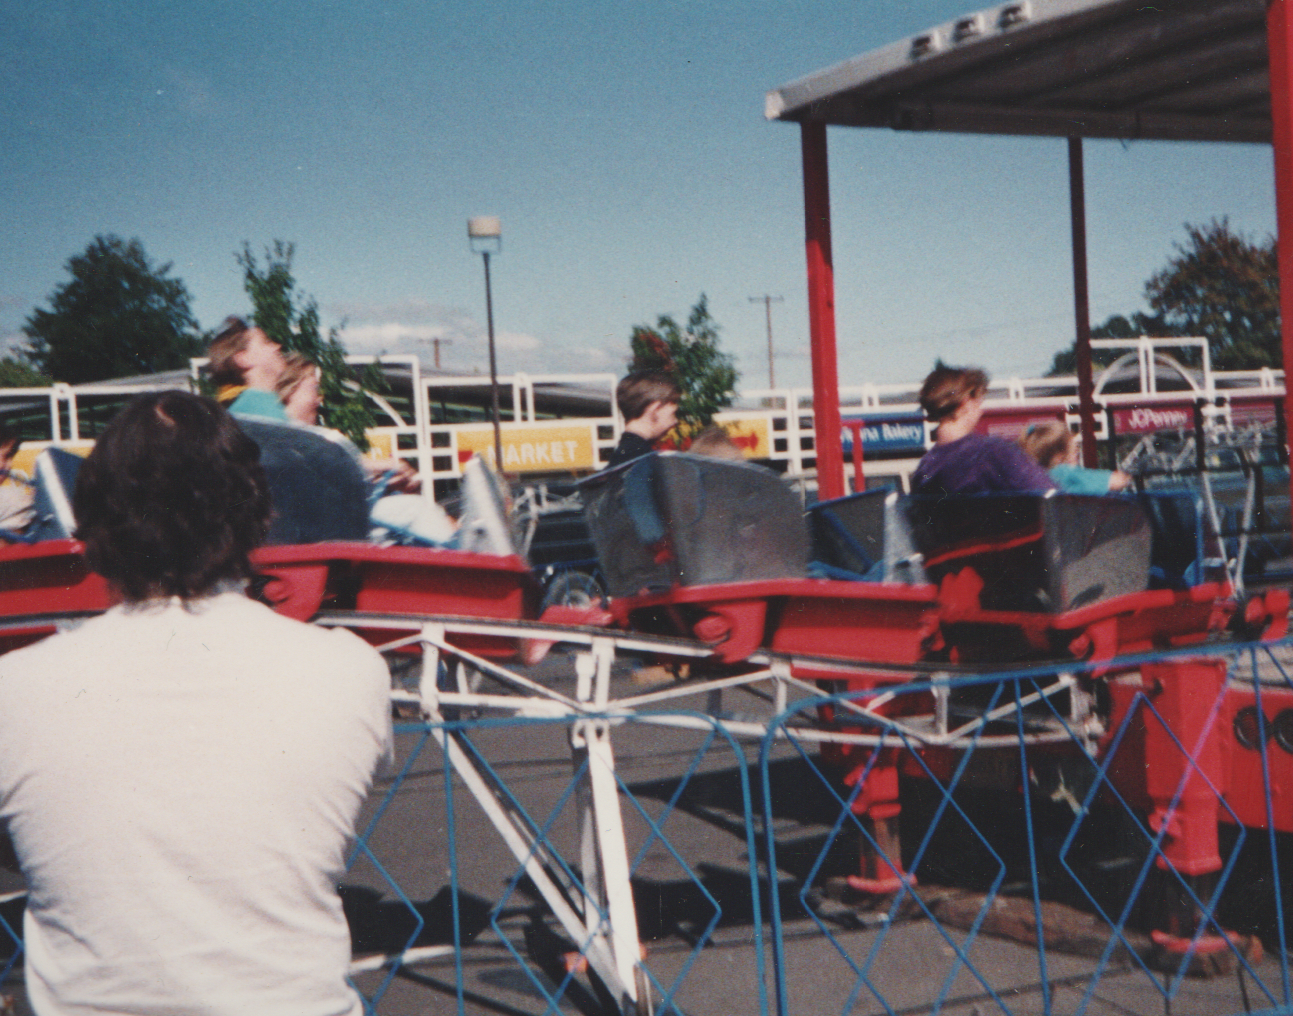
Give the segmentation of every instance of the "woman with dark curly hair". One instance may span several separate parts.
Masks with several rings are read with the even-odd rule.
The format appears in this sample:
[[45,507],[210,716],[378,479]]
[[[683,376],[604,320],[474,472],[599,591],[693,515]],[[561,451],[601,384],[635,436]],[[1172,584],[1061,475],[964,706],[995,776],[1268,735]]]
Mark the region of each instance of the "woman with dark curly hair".
[[378,653],[348,631],[318,629],[280,616],[243,594],[250,552],[265,536],[270,505],[256,447],[216,403],[185,392],[139,396],[107,427],[80,473],[73,505],[90,564],[108,579],[122,601],[99,618],[0,658],[0,858],[14,855],[30,889],[25,920],[26,984],[36,1014],[97,1012],[359,1016],[363,1003],[347,981],[351,941],[336,889],[346,843],[379,762],[390,753],[389,674]]

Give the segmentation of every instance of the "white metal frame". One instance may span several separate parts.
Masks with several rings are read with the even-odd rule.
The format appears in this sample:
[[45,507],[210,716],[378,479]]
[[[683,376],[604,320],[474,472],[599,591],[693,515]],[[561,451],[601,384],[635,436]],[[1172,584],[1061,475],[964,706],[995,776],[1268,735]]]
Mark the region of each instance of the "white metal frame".
[[[325,612],[314,620],[320,625],[408,632],[377,648],[386,652],[418,644],[425,654],[419,690],[392,692],[397,704],[416,705],[454,769],[590,967],[614,995],[624,1016],[638,1016],[653,1010],[637,927],[612,743],[613,728],[630,721],[697,731],[720,730],[738,739],[761,740],[772,730],[779,739],[788,736],[783,725],[790,695],[811,699],[825,694],[815,680],[795,673],[892,674],[894,686],[860,702],[841,701],[836,708],[857,717],[855,732],[804,725],[791,728],[797,741],[875,746],[894,743],[895,737],[928,746],[1012,747],[1019,743],[1018,735],[985,735],[984,728],[1044,699],[1067,693],[1071,702],[1065,722],[1023,736],[1029,744],[1069,742],[1075,734],[1091,745],[1104,732],[1076,675],[1062,674],[1038,691],[953,727],[949,721],[947,676],[930,671],[816,657],[757,654],[749,660],[757,669],[745,674],[679,683],[621,698],[611,698],[610,669],[617,654],[645,652],[686,662],[711,656],[713,647],[689,640],[539,623]],[[538,842],[490,777],[472,759],[443,717],[449,708],[486,713],[568,721],[574,770],[587,773],[577,793],[583,884],[576,884]],[[573,699],[518,672],[451,645],[450,635],[483,635],[575,645],[576,690]],[[907,681],[932,680],[934,706],[928,716],[886,717],[882,710]],[[456,691],[440,690],[436,678],[440,660],[457,660],[502,686],[501,692],[482,692],[459,677]],[[382,957],[356,959],[353,971],[439,959],[453,954],[450,947],[430,947]],[[761,719],[730,719],[722,710],[722,695],[728,691],[750,691],[766,715]],[[668,711],[682,699],[699,699],[704,704],[694,709]]]

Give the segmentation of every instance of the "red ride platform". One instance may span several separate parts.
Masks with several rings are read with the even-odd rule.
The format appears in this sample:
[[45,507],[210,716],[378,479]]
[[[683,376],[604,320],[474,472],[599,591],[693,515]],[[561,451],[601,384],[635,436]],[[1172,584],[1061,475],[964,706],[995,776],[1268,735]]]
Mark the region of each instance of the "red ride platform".
[[[344,610],[352,613],[430,615],[493,620],[524,620],[536,617],[539,589],[527,564],[519,556],[496,556],[435,548],[383,547],[361,543],[338,542],[261,548],[252,555],[253,565],[264,581],[260,596],[278,612],[306,621],[322,610]],[[107,582],[87,568],[81,543],[71,540],[0,546],[0,654],[54,634],[61,621],[105,611],[113,602]],[[514,640],[480,635],[453,636],[459,647],[494,658],[509,658],[518,650]],[[375,628],[359,631],[375,644],[408,634]]]

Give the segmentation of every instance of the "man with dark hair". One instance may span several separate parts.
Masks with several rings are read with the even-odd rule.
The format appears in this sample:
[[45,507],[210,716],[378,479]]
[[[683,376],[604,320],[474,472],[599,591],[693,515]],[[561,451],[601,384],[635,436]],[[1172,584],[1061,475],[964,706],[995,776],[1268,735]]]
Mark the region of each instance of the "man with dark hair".
[[286,422],[288,418],[276,390],[277,384],[286,368],[286,364],[281,347],[267,336],[265,332],[237,316],[228,316],[208,347],[209,371],[212,380],[218,387],[217,400],[235,414],[257,416]]
[[244,596],[250,553],[267,532],[269,501],[256,447],[214,401],[173,390],[135,398],[107,427],[79,475],[73,505],[89,563],[108,580],[121,602],[100,618],[0,658],[0,858],[14,854],[30,890],[24,923],[25,981],[36,1014],[198,1013],[223,1016],[359,1016],[363,1002],[347,981],[351,942],[336,888],[345,846],[378,764],[390,752],[389,674],[378,653],[349,632],[316,628],[283,617]]
[[617,384],[616,400],[625,422],[623,433],[606,466],[610,468],[630,461],[652,452],[654,444],[676,426],[678,405],[681,399],[681,392],[672,374],[665,370],[651,369],[631,372]]

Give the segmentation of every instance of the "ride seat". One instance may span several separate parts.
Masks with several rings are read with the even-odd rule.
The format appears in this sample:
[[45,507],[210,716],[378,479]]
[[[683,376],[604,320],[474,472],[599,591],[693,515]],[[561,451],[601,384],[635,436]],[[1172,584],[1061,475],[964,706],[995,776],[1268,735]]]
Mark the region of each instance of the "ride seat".
[[877,489],[817,503],[809,508],[807,516],[812,538],[812,570],[826,578],[861,581],[908,584],[922,584],[926,582],[921,556],[913,543],[910,524],[902,496],[895,490]]
[[76,524],[72,508],[72,500],[79,470],[83,462],[82,457],[57,447],[48,447],[40,452],[35,459],[33,480],[34,494],[33,506],[35,515],[25,534],[26,542],[34,542],[71,538],[76,528]]
[[368,486],[360,465],[345,447],[306,429],[277,422],[238,415],[237,424],[260,448],[262,464],[270,492],[273,512],[266,545],[289,545],[336,541],[366,541],[369,527]]
[[1131,498],[1051,493],[1043,495],[1010,493],[912,497],[906,502],[914,541],[924,555],[925,570],[932,583],[970,567],[983,582],[978,606],[985,610],[1062,613],[1125,594],[1143,591],[1148,587],[1152,531],[1144,509]]
[[648,590],[806,576],[808,536],[798,498],[775,473],[757,466],[683,453],[654,453],[581,481],[589,527],[611,596],[629,596]]

